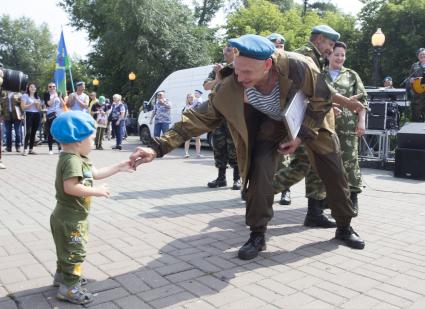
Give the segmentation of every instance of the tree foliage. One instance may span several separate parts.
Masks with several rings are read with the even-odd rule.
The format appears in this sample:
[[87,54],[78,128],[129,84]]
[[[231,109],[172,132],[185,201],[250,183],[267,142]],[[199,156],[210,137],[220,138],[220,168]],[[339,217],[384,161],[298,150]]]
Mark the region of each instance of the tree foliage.
[[29,75],[30,80],[40,86],[44,87],[48,81],[52,79],[55,66],[55,46],[50,40],[51,34],[46,24],[38,26],[30,19],[26,17],[22,17],[18,19],[12,19],[6,15],[0,16],[0,53],[4,67],[16,70],[20,70]]
[[320,14],[315,11],[308,11],[304,17],[301,16],[301,6],[296,6],[288,10],[282,11],[277,4],[264,0],[248,0],[248,5],[239,9],[228,16],[228,22],[226,28],[229,37],[236,37],[247,33],[251,33],[261,35],[267,35],[273,32],[281,33],[285,38],[286,42],[285,49],[292,50],[297,48],[306,43],[309,39],[312,27],[321,24],[328,24],[342,34],[345,41],[349,44],[353,42],[358,34],[358,32],[355,28],[355,17],[338,12],[333,10],[329,11],[321,11]]
[[381,0],[364,0],[365,5],[359,15],[362,29],[362,33],[357,48],[357,61],[354,65],[358,68],[363,70],[367,80],[371,80],[372,71],[371,68],[373,49],[370,42],[372,34],[379,28],[381,28],[386,37],[382,59],[382,71],[384,75],[391,75],[396,86],[399,86],[401,81],[408,76],[409,69],[412,63],[417,61],[416,54],[417,49],[425,46],[424,41],[425,35],[423,29],[425,29],[425,2],[413,0],[391,0],[387,1]]
[[198,25],[201,26],[206,26],[212,19],[220,8],[222,8],[224,3],[224,0],[195,0],[193,1],[194,5],[194,15],[195,17],[198,21]]
[[[150,96],[165,76],[176,70],[210,63],[209,47],[212,43],[212,31],[204,27],[198,27],[195,19],[189,8],[174,0],[63,0],[59,3],[71,16],[72,25],[80,29],[86,29],[94,47],[94,51],[90,53],[88,61],[92,68],[92,74],[100,80],[99,92],[107,94],[120,93],[126,96],[130,96],[132,108],[136,109],[135,103],[140,103],[140,95],[146,99]],[[137,78],[132,85],[128,79],[129,72],[135,72]]]

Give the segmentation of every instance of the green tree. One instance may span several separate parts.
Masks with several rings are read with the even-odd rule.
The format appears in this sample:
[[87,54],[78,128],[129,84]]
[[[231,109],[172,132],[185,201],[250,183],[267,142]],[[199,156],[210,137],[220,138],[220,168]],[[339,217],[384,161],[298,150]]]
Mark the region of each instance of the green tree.
[[[210,63],[210,47],[213,43],[213,31],[205,27],[199,27],[196,20],[188,7],[175,0],[63,0],[59,3],[71,16],[72,25],[80,29],[86,29],[94,47],[94,51],[89,54],[88,62],[91,66],[91,73],[100,80],[99,92],[108,95],[115,93],[120,93],[127,97],[130,93],[133,101],[129,103],[131,109],[137,110],[136,102],[140,102],[139,97],[149,98],[164,77],[175,70],[202,65]],[[138,76],[132,85],[128,79],[128,75],[132,71]]]
[[364,73],[366,82],[371,81],[372,71],[372,61],[373,49],[370,42],[372,34],[380,27],[386,36],[382,60],[382,73],[385,75],[392,75],[395,86],[400,86],[400,82],[407,77],[412,63],[417,61],[416,54],[417,49],[424,46],[425,36],[423,29],[425,29],[425,2],[413,0],[391,0],[387,1],[381,0],[365,0],[365,5],[359,14],[359,18],[361,25],[362,34],[356,47],[358,52],[354,66],[360,71]]
[[355,28],[355,17],[337,12],[329,11],[318,13],[310,10],[303,18],[301,15],[302,8],[298,6],[289,10],[281,11],[277,5],[265,0],[248,0],[248,5],[245,7],[241,7],[237,10],[229,15],[226,29],[229,37],[236,37],[247,33],[251,33],[261,35],[267,35],[273,32],[281,33],[286,39],[285,49],[290,50],[294,50],[307,42],[310,36],[312,27],[321,24],[328,24],[336,30],[341,33],[342,37],[349,45],[354,44],[359,33]]
[[29,75],[30,81],[35,82],[38,86],[43,88],[52,79],[55,66],[55,45],[50,42],[51,34],[46,24],[38,26],[30,19],[26,17],[22,17],[18,19],[12,19],[7,15],[0,16],[0,53],[4,67],[16,70],[20,70]]
[[201,26],[206,26],[212,19],[215,15],[219,9],[223,7],[224,1],[222,0],[200,0],[202,1],[197,0],[199,1],[194,1],[195,8],[194,9],[194,15],[198,20],[198,25]]

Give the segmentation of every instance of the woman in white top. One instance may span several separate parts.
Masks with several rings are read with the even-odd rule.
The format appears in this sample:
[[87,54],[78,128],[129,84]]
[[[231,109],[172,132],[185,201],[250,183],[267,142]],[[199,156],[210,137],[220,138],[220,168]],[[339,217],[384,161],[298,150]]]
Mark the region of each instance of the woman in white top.
[[[33,149],[36,133],[40,125],[40,119],[41,101],[37,93],[37,89],[34,83],[30,83],[27,88],[26,93],[22,96],[21,101],[21,107],[25,114],[25,129],[24,150],[22,155],[35,154]],[[27,151],[29,145],[29,153]]]
[[[186,99],[186,105],[183,110],[182,112],[186,112],[186,111],[196,107],[194,103],[195,99],[195,95],[191,93],[188,93]],[[195,137],[195,146],[196,150],[197,158],[201,158],[200,150],[201,152],[201,145],[200,136],[196,136],[198,137]],[[184,158],[188,158],[190,157],[189,153],[190,141],[189,139],[187,142],[186,140],[184,147],[185,153]]]
[[[47,108],[46,115],[46,133],[48,141],[49,154],[53,154],[53,138],[50,132],[50,129],[54,119],[64,111],[65,102],[57,92],[55,83],[48,83],[48,95],[45,100],[47,101],[45,103]],[[58,142],[58,152],[62,148]]]

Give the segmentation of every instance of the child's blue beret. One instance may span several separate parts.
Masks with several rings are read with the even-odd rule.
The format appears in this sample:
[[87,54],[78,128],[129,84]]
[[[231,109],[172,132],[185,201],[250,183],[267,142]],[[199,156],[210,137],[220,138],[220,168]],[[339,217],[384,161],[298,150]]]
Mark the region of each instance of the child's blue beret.
[[51,128],[51,133],[55,140],[62,144],[67,144],[72,143],[79,142],[83,140],[89,136],[96,130],[95,126],[95,122],[93,118],[87,113],[80,111],[70,111],[60,114],[53,122]]
[[242,36],[238,38],[234,38],[229,40],[229,46],[236,48],[239,52],[239,56],[244,56],[249,58],[253,58],[259,60],[265,60],[271,57],[275,50],[274,44],[266,38],[258,35],[248,34]]

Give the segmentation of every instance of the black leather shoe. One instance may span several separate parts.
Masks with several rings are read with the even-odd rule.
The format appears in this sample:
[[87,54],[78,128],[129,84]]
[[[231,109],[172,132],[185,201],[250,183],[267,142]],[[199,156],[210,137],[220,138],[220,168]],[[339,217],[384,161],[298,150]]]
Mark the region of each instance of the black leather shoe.
[[360,237],[353,229],[351,226],[347,226],[349,227],[345,227],[341,228],[341,227],[337,228],[335,235],[336,239],[341,241],[347,246],[354,249],[362,249],[365,247],[365,243]]
[[336,223],[334,219],[330,218],[323,214],[316,216],[314,216],[307,214],[305,218],[304,225],[308,227],[312,227],[329,228],[335,228],[337,227]]
[[281,198],[279,202],[280,205],[290,205],[291,203],[290,190],[286,190],[281,193]]
[[241,183],[240,179],[236,179],[238,180],[234,180],[232,188],[232,190],[240,190],[241,188]]
[[238,257],[243,260],[249,260],[254,258],[257,257],[259,252],[265,250],[266,248],[265,238],[264,233],[258,232],[251,232],[251,234],[249,240],[239,249],[238,253]]
[[117,150],[122,150],[122,147],[120,146],[113,146],[112,149]]
[[209,188],[225,187],[227,186],[227,182],[226,179],[216,178],[218,179],[216,179],[212,181],[207,184]]

